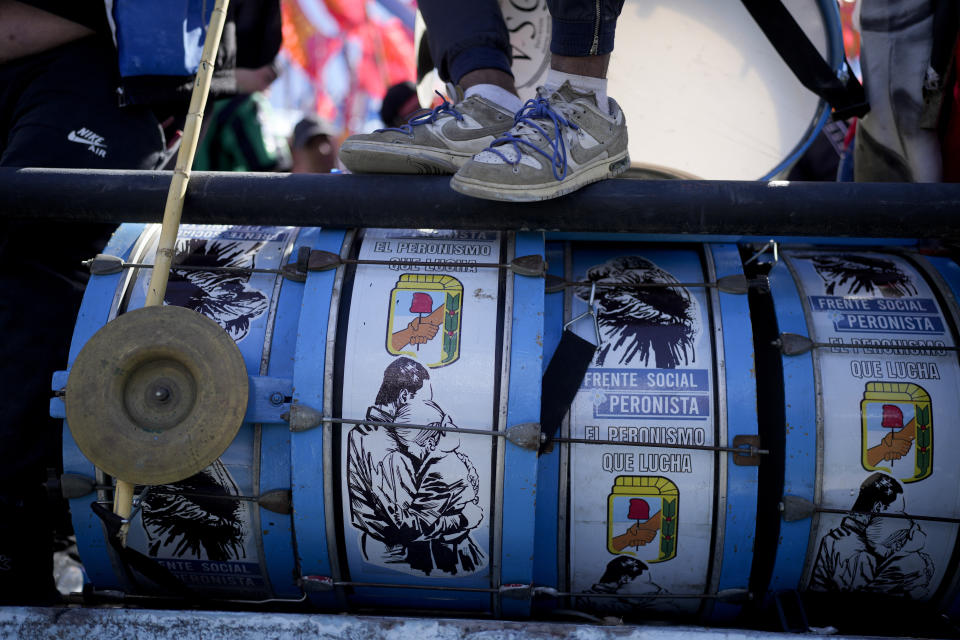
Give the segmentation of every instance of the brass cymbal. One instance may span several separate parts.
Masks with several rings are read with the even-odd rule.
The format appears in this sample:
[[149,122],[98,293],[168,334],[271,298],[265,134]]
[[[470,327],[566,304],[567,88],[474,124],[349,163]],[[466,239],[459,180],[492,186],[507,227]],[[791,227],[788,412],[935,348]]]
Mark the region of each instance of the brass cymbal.
[[71,369],[65,396],[67,422],[81,452],[102,470],[119,479],[143,485],[165,484],[181,480],[201,471],[223,453],[235,437],[243,421],[249,393],[247,372],[238,346],[216,322],[191,310],[174,306],[154,306],[131,311],[106,324],[83,347]]

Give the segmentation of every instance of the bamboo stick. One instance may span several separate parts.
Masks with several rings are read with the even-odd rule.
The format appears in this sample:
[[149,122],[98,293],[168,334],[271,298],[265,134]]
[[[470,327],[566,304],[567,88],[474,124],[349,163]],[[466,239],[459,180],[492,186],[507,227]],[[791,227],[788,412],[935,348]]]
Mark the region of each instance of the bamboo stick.
[[217,0],[211,16],[200,64],[198,70],[175,168],[169,190],[163,217],[161,233],[156,253],[155,264],[144,306],[159,306],[163,303],[187,186],[200,132],[203,115],[211,82],[216,54],[226,16],[227,0]]
[[132,506],[135,484],[118,479],[114,493],[114,513],[127,522],[121,525],[119,533],[120,540],[122,545],[126,546],[126,539],[129,528],[129,522],[132,512]]
[[[166,290],[188,182],[199,138],[204,111],[212,79],[216,56],[226,17],[228,0],[216,0],[211,16],[195,81],[174,172],[168,192],[154,265],[145,303],[145,307],[162,305]],[[115,493],[114,512],[125,520],[129,520],[132,510],[134,485],[118,478]],[[122,524],[120,532],[121,543],[125,545],[130,522]]]

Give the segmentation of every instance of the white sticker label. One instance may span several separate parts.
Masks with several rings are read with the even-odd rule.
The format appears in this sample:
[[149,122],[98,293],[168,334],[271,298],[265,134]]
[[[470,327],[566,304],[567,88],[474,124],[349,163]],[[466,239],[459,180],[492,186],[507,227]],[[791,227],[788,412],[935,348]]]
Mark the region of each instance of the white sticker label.
[[954,347],[955,341],[932,290],[914,266],[901,257],[875,253],[788,252],[788,258],[810,308],[814,340],[838,345],[817,350],[823,395],[823,456],[822,501],[825,507],[850,511],[848,515],[821,513],[815,555],[807,561],[806,584],[811,589],[825,591],[870,591],[921,599],[931,597],[944,576],[958,532],[955,524],[922,520],[914,516],[958,517],[960,513],[960,470],[946,457],[960,446],[960,435],[952,426],[960,409],[960,384],[955,353],[938,347]]
[[[141,510],[130,526],[128,545],[152,558],[188,586],[231,597],[265,597],[270,594],[258,550],[259,525],[256,512],[248,497],[256,494],[253,474],[255,449],[252,429],[244,427],[224,454],[204,470],[182,481],[148,488],[141,499]],[[258,372],[276,274],[226,270],[246,268],[279,269],[292,228],[212,225],[182,225],[179,230],[164,303],[189,308],[214,320],[237,342],[249,371]],[[152,271],[140,270],[131,290],[127,309],[142,308]],[[155,247],[151,249],[144,261],[153,262]]]
[[[669,284],[704,280],[700,258],[694,251],[648,251],[642,256],[595,250],[574,252],[573,271],[577,280],[595,282],[601,344],[571,409],[571,437],[663,445],[658,447],[578,444],[571,447],[571,590],[605,597],[582,597],[577,605],[601,613],[615,614],[647,608],[669,611],[694,611],[700,606],[696,599],[671,599],[663,596],[704,592],[709,565],[714,496],[714,453],[672,447],[679,445],[713,445],[714,439],[712,344],[704,288],[690,289]],[[591,288],[586,286],[575,289],[573,316],[585,311]],[[587,318],[574,326],[578,334],[592,341],[594,332]]]
[[343,417],[370,421],[344,430],[341,450],[346,480],[343,487],[345,537],[351,577],[387,581],[394,572],[431,579],[471,576],[480,580],[489,568],[492,476],[492,437],[437,430],[380,425],[384,423],[492,429],[495,422],[495,385],[500,271],[475,265],[501,262],[501,241],[497,233],[366,230],[359,258],[386,261],[388,265],[361,265],[356,269],[348,325],[343,391]]

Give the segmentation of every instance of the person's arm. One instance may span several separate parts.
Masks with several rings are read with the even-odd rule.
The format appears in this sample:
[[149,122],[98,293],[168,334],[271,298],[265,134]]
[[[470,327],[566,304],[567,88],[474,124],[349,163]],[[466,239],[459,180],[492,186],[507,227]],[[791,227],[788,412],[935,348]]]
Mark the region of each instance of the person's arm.
[[95,34],[93,30],[88,27],[32,6],[13,0],[0,0],[0,64],[52,49],[56,47]]

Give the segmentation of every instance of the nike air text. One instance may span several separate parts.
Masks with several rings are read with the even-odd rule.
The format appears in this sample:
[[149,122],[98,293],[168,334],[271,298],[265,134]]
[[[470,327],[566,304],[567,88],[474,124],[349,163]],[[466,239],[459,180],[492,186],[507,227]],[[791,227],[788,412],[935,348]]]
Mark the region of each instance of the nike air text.
[[69,132],[67,139],[72,142],[75,142],[87,145],[89,151],[102,158],[106,158],[106,150],[107,146],[103,137],[96,134],[86,128],[80,128],[82,129]]

